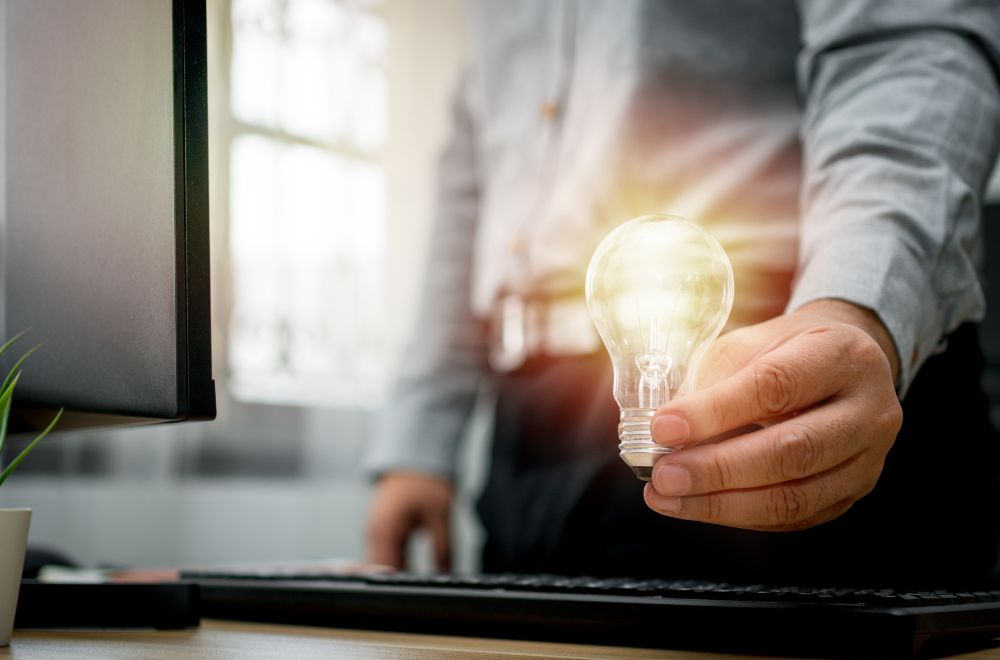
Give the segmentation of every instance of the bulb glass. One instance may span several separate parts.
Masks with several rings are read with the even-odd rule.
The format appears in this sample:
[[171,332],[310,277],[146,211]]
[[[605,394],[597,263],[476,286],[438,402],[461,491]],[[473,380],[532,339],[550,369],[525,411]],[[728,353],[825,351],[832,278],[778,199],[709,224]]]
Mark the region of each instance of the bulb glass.
[[610,355],[614,371],[614,396],[622,411],[619,432],[621,455],[640,479],[648,480],[655,460],[673,449],[653,443],[649,424],[656,410],[695,387],[698,365],[706,350],[726,325],[733,303],[734,283],[731,262],[719,242],[693,222],[671,215],[650,215],[632,219],[612,231],[598,246],[589,265],[585,286],[589,312]]

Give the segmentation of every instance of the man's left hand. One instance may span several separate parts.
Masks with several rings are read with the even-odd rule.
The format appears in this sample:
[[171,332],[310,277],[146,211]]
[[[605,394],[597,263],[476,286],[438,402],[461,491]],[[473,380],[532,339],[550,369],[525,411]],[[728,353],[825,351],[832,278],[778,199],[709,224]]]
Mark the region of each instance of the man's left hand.
[[[825,300],[812,303],[792,313],[726,334],[715,343],[702,363],[698,390],[659,409],[652,423],[653,438],[660,445],[683,448],[659,459],[643,495],[648,506],[663,515],[749,529],[787,531],[806,528],[834,519],[874,488],[889,450],[902,423],[902,412],[893,386],[899,358],[885,328],[872,311],[841,301]],[[738,435],[732,434],[748,427],[753,429]]]

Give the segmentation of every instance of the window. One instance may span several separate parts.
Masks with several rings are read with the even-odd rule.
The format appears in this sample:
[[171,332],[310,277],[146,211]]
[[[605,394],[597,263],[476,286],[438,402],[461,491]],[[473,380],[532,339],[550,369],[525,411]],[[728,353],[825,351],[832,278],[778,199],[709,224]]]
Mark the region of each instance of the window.
[[232,0],[228,144],[229,148],[229,252],[232,304],[228,330],[228,385],[234,398],[255,402],[368,406],[379,399],[384,372],[383,295],[386,211],[385,181],[381,161],[387,123],[387,29],[378,3],[341,0]]
[[[213,277],[213,356],[220,416],[212,423],[141,426],[103,432],[64,432],[42,443],[18,472],[16,489],[3,488],[4,505],[33,507],[32,543],[66,550],[83,564],[180,565],[364,556],[362,528],[371,484],[358,466],[381,412],[368,392],[382,393],[382,371],[391,372],[411,325],[426,243],[435,158],[447,125],[447,100],[463,52],[460,0],[384,0],[379,3],[339,0],[208,0],[209,133]],[[457,568],[475,570],[471,512],[458,497]],[[484,442],[489,417],[481,416],[476,427]],[[482,475],[474,459],[461,475]]]

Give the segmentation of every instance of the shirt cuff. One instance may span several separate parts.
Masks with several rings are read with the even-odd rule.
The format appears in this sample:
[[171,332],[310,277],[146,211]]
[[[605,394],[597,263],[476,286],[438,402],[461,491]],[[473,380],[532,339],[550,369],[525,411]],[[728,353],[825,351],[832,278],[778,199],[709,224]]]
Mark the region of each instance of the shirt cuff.
[[[896,236],[874,234],[863,238],[849,235],[824,237],[824,246],[810,254],[800,269],[786,310],[791,312],[810,302],[823,299],[840,299],[872,310],[885,326],[898,351],[900,371],[895,385],[898,396],[902,399],[923,362],[941,348],[943,334],[951,329],[948,320],[963,317],[957,308],[967,309],[969,302],[954,298],[951,302],[935,292],[932,272],[909,259]],[[965,293],[975,297],[975,291]]]
[[474,374],[451,374],[451,378],[442,376],[416,379],[405,378],[398,384],[383,413],[372,441],[362,461],[362,468],[373,479],[392,471],[406,471],[426,473],[454,480],[458,451],[478,395],[481,377]]

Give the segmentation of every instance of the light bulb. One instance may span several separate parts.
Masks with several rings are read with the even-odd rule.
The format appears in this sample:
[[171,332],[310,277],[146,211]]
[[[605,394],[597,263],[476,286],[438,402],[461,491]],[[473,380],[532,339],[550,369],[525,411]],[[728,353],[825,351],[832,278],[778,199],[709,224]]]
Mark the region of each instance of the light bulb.
[[659,457],[674,450],[654,443],[650,425],[655,410],[694,387],[697,367],[709,345],[722,331],[732,307],[734,286],[732,266],[720,243],[697,225],[677,216],[649,215],[630,220],[615,229],[599,244],[589,264],[586,281],[586,296],[590,315],[609,353],[614,371],[614,396],[621,410],[619,429],[620,455],[640,480],[650,481],[653,466]]

